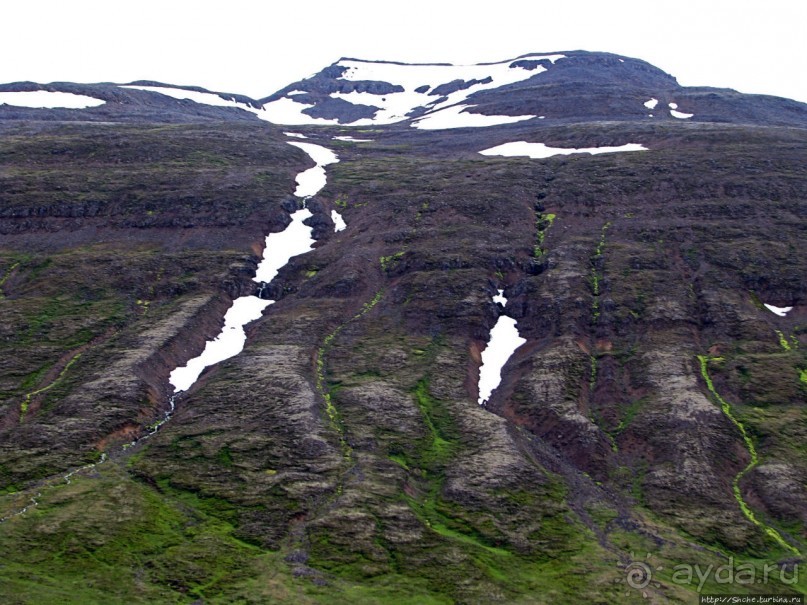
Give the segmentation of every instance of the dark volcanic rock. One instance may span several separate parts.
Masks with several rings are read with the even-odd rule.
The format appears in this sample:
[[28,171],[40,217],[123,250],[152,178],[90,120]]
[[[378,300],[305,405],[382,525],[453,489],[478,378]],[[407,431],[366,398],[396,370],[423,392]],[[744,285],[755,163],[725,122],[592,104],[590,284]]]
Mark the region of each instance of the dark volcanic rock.
[[303,110],[303,112],[315,118],[336,119],[341,123],[346,123],[353,122],[360,119],[374,117],[379,107],[350,103],[342,99],[334,98],[327,98],[319,101],[313,107]]
[[462,80],[455,80],[451,82],[437,86],[430,90],[428,94],[432,95],[443,96],[448,95],[459,90],[463,90],[471,87],[477,84],[487,84],[493,80],[489,77],[483,79],[469,80],[468,81]]

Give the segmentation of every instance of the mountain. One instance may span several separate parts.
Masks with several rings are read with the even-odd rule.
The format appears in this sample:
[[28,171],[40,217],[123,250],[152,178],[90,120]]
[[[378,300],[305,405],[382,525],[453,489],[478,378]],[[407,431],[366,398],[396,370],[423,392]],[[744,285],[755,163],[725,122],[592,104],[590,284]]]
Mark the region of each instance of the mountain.
[[[780,99],[755,97],[717,89],[680,87],[673,77],[643,61],[608,54],[576,51],[563,53],[528,55],[502,63],[470,66],[432,65],[411,65],[343,59],[310,78],[290,85],[261,101],[271,120],[281,124],[317,124],[334,123],[360,126],[402,123],[421,129],[434,129],[501,124],[537,117],[556,121],[590,122],[596,119],[626,121],[694,118],[698,121],[744,123],[761,121],[769,125],[804,125],[804,104]],[[658,107],[645,105],[651,98],[662,102]],[[508,116],[497,122],[480,116]]]
[[696,603],[700,593],[803,595],[807,526],[807,253],[807,105],[785,99],[678,85],[673,77],[636,58],[577,51],[535,54],[481,66],[417,65],[342,59],[315,75],[261,99],[151,81],[122,84],[0,84],[0,484],[0,601],[12,603]]

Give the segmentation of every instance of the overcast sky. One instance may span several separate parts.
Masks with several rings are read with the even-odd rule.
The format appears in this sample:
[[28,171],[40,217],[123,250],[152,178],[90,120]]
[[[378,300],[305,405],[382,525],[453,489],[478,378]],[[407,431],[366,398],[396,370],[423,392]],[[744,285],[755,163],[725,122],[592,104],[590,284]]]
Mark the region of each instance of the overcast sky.
[[807,0],[726,1],[722,0],[523,0],[495,0],[476,10],[469,3],[444,0],[403,0],[396,2],[361,0],[241,0],[229,3],[200,0],[142,0],[120,3],[110,0],[22,0],[5,3],[0,41],[0,83],[22,80],[96,82],[148,79],[263,97],[290,83],[310,75],[344,56],[395,61],[469,63],[502,61],[525,53],[583,49],[606,51],[644,59],[677,77],[681,84],[729,87],[743,92],[773,94],[807,102]]

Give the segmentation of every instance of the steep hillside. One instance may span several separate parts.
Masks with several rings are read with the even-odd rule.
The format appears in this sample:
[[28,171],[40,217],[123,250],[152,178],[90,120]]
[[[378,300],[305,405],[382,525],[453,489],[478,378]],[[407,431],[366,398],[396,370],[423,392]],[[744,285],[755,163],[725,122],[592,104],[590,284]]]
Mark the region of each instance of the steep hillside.
[[[0,601],[14,603],[697,603],[698,593],[803,594],[807,527],[807,173],[807,105],[715,89],[689,89],[643,61],[601,53],[536,54],[488,66],[412,66],[345,59],[262,100],[148,82],[125,85],[0,85],[0,161],[0,383],[0,545]],[[245,347],[180,387],[173,371],[208,351],[205,342],[229,334],[223,315],[236,299],[264,309],[246,328]],[[255,270],[287,245],[264,236],[295,231],[317,243],[277,262],[277,278]],[[480,392],[480,366],[492,366],[501,341],[501,378],[488,398]],[[57,108],[20,107],[22,92],[45,91]],[[67,92],[104,103],[55,96]]]

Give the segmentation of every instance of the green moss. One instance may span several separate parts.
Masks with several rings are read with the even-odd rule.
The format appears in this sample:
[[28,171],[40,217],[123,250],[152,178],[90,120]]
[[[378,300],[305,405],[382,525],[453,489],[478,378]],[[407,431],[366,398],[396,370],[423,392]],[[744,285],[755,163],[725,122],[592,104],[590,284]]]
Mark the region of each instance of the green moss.
[[52,366],[52,364],[46,364],[34,372],[28,374],[21,384],[22,389],[29,389],[33,387],[41,381],[44,375]]
[[546,236],[546,232],[553,224],[556,218],[556,214],[550,213],[538,213],[536,216],[536,245],[534,246],[533,255],[535,258],[539,258],[544,255],[546,251],[543,245]]
[[783,350],[787,351],[791,351],[791,346],[787,339],[784,335],[782,331],[778,330],[774,330],[777,336],[779,341],[779,343]]
[[222,465],[230,467],[233,466],[233,462],[231,450],[226,446],[219,449],[217,453],[216,458]]
[[757,450],[744,425],[735,416],[730,404],[722,398],[715,388],[708,371],[707,362],[716,360],[720,358],[709,358],[700,354],[698,357],[701,375],[710,393],[719,404],[724,414],[739,430],[750,456],[750,463],[734,477],[732,484],[733,492],[736,500],[746,518],[761,529],[764,533],[782,547],[795,554],[800,555],[799,550],[786,542],[776,530],[760,521],[744,500],[740,487],[740,482],[745,475],[758,464],[759,460]]
[[586,510],[589,515],[594,521],[600,529],[604,530],[610,522],[618,517],[618,511],[604,503],[595,503],[588,506]]
[[388,455],[388,458],[400,466],[407,470],[409,470],[408,464],[404,455],[400,454],[392,454],[392,453]]
[[600,283],[603,277],[602,270],[602,260],[605,248],[607,231],[611,224],[610,222],[606,222],[601,229],[601,236],[593,256],[590,260],[591,269],[588,278],[588,282],[591,289],[593,298],[592,305],[592,321],[596,323],[599,319],[601,314],[599,297],[601,293],[601,288]]
[[[486,544],[480,536],[468,533],[468,526],[463,527],[464,532],[453,529],[445,522],[457,522],[450,517],[440,514],[437,508],[429,508],[432,519],[426,521],[429,527],[438,534],[444,537],[478,549],[482,549],[492,554],[502,557],[510,557],[513,555],[508,550]],[[506,579],[506,575],[503,573],[498,574],[501,579]]]
[[[600,275],[597,273],[592,273],[589,278],[589,284],[590,284],[593,296],[598,297],[600,294]],[[598,305],[598,301],[594,300],[595,309]]]
[[17,603],[112,604],[137,603],[185,603],[199,599],[211,602],[228,601],[224,595],[240,594],[239,584],[256,571],[252,563],[261,551],[234,538],[232,525],[207,511],[213,508],[209,502],[203,505],[192,495],[176,500],[174,490],[158,492],[123,475],[114,467],[99,468],[101,475],[97,480],[74,475],[72,484],[42,494],[37,508],[4,524],[0,537],[4,558],[0,571],[0,594],[14,595]]
[[[430,379],[427,374],[417,382],[412,393],[428,433],[414,451],[406,450],[391,452],[389,457],[408,469],[420,468],[418,483],[422,483],[423,497],[407,497],[408,503],[420,521],[438,535],[451,541],[503,557],[511,555],[508,551],[489,543],[489,539],[476,528],[477,523],[484,524],[481,518],[475,523],[468,522],[466,512],[441,499],[445,467],[459,451],[459,432],[445,404],[433,396],[430,389]],[[430,356],[435,354],[434,344],[429,351]]]
[[24,420],[31,402],[34,397],[44,393],[56,386],[65,376],[73,364],[81,357],[81,353],[78,353],[70,359],[55,380],[41,388],[26,394],[24,401],[20,404],[20,411],[19,420],[21,424]]
[[601,230],[601,237],[597,247],[595,251],[595,257],[600,257],[603,255],[606,242],[606,234],[608,229],[612,223],[607,221],[603,226]]
[[379,259],[381,267],[383,271],[387,271],[393,267],[397,262],[404,254],[404,251],[400,251],[388,256],[381,256]]
[[341,449],[345,458],[352,459],[352,450],[346,440],[343,423],[339,412],[333,402],[333,387],[326,384],[326,356],[334,340],[346,325],[359,319],[373,309],[383,297],[383,290],[379,290],[352,318],[340,325],[325,337],[322,346],[318,347],[315,365],[316,371],[316,388],[322,397],[325,404],[325,410],[334,431],[338,434]]
[[619,433],[629,426],[638,412],[647,402],[649,398],[642,398],[631,401],[618,425],[614,430],[615,433]]
[[454,452],[456,447],[453,442],[456,437],[456,430],[446,409],[430,394],[428,377],[424,377],[418,382],[413,394],[424,421],[428,429],[431,442],[424,450],[424,454],[418,462],[435,471],[435,466],[444,464]]
[[0,279],[0,300],[5,295],[2,289],[5,283],[11,275],[19,266],[21,262],[14,262],[10,267],[3,275]]
[[588,356],[590,360],[589,383],[589,391],[592,395],[596,387],[597,375],[597,358],[593,355]]
[[749,292],[749,296],[752,303],[756,308],[763,311],[767,310],[764,305],[761,299],[753,292]]

